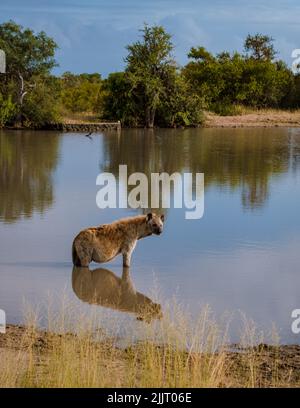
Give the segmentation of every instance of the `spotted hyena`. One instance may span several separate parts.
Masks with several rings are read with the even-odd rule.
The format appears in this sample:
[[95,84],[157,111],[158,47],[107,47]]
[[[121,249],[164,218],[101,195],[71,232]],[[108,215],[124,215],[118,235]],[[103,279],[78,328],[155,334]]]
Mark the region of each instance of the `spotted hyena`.
[[75,238],[73,242],[72,251],[73,265],[87,267],[92,261],[100,263],[109,261],[116,257],[119,253],[123,255],[123,265],[129,267],[132,253],[138,240],[145,237],[153,234],[160,235],[163,229],[164,216],[153,213],[148,213],[147,215],[143,215],[121,219],[110,224],[104,224],[97,227],[92,227],[81,231]]

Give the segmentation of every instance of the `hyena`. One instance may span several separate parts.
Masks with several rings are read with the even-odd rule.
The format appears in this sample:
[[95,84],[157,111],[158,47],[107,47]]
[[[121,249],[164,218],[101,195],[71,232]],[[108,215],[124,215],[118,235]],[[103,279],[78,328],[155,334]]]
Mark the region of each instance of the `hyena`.
[[122,254],[123,258],[123,266],[129,267],[132,254],[138,240],[153,234],[159,235],[163,232],[164,216],[153,213],[148,213],[147,215],[143,215],[121,219],[110,224],[104,224],[97,227],[91,227],[81,231],[75,238],[73,242],[72,251],[73,265],[78,266],[87,267],[92,261],[100,263],[107,262],[115,258],[118,254]]

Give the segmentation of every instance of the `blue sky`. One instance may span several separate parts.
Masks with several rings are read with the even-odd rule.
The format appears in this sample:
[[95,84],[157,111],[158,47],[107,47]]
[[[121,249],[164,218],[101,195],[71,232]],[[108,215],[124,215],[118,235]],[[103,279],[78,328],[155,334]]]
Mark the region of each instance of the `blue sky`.
[[123,59],[126,54],[125,46],[138,38],[139,30],[144,22],[162,24],[173,37],[175,48],[174,54],[180,65],[187,62],[186,54],[192,46],[203,45],[213,52],[219,52],[223,50],[242,51],[243,41],[247,34],[259,32],[269,34],[275,38],[275,47],[279,52],[279,57],[291,65],[291,53],[293,49],[300,48],[300,0],[254,0],[250,2],[241,0],[91,0],[0,0],[0,23],[12,19],[18,23],[38,31],[43,30],[55,39],[60,48],[57,54],[57,59],[60,67],[55,69],[55,73],[61,73],[68,70],[75,72],[99,72],[105,77],[110,72],[120,70],[124,67]]

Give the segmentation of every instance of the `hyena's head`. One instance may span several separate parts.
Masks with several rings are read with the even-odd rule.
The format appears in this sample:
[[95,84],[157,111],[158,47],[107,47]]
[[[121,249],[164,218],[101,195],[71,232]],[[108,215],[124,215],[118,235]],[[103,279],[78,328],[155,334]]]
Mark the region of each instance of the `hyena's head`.
[[146,222],[149,228],[151,233],[158,235],[159,235],[162,233],[163,229],[164,219],[164,215],[158,215],[154,213],[148,213],[146,217]]

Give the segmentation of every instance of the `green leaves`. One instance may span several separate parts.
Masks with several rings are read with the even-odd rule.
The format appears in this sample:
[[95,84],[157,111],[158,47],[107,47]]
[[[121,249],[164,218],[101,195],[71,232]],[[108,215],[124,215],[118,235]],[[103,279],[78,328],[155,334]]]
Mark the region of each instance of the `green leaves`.
[[43,86],[39,89],[37,88],[41,85],[49,78],[51,69],[56,66],[56,62],[54,58],[55,51],[57,47],[56,43],[42,31],[36,34],[30,29],[26,29],[12,21],[0,24],[0,47],[6,54],[6,68],[5,80],[0,85],[0,91],[5,95],[11,95],[15,106],[15,122],[22,126],[28,118],[28,111],[30,118],[29,123],[35,123],[45,122],[47,117],[52,118],[54,107],[56,104],[56,96],[52,95],[48,99],[50,89]]
[[244,47],[245,51],[249,53],[251,57],[255,59],[261,61],[272,61],[277,53],[274,48],[273,43],[273,38],[267,35],[263,35],[258,33],[254,35],[248,35],[244,43]]
[[49,74],[50,70],[57,64],[54,58],[55,51],[57,48],[57,44],[43,32],[36,34],[31,29],[23,29],[23,27],[11,21],[9,21],[0,25],[0,49],[4,50],[6,54],[7,64],[7,73],[12,76],[17,76],[19,72],[25,79],[29,79],[33,75],[42,75]]
[[6,100],[0,92],[0,128],[4,126],[10,122],[14,116],[14,115],[16,111],[16,107],[12,100],[11,96],[9,96]]
[[103,82],[99,73],[75,75],[67,72],[61,77],[62,91],[62,103],[65,109],[73,113],[78,112],[90,112],[102,114],[103,106]]
[[152,127],[155,125],[172,127],[197,125],[203,121],[202,109],[204,100],[198,95],[192,92],[190,85],[179,69],[172,55],[173,46],[170,35],[160,26],[149,27],[145,25],[142,31],[142,39],[127,47],[128,54],[125,60],[127,64],[125,72],[111,74],[105,82],[105,88],[107,92],[105,99],[105,114],[108,119],[119,119],[123,125]]
[[56,78],[51,76],[43,77],[40,76],[33,78],[35,85],[26,97],[22,108],[23,126],[30,127],[40,127],[52,123],[60,122],[60,105],[59,101],[60,87],[59,80]]
[[236,52],[232,54],[225,52],[212,56],[204,47],[192,48],[188,55],[191,60],[185,67],[183,71],[186,79],[190,84],[195,93],[204,99],[209,108],[223,115],[230,114],[235,111],[234,106],[241,103],[252,107],[279,107],[288,105],[288,100],[292,103],[293,96],[286,96],[293,94],[294,78],[289,68],[281,61],[272,61],[276,53],[272,44],[272,38],[258,34],[254,36],[248,35],[244,45],[248,54],[243,55]]
[[107,79],[104,82],[104,112],[103,114],[104,118],[111,120],[120,120],[123,126],[138,126],[143,120],[143,116],[141,113],[141,109],[138,105],[138,101],[132,91],[132,84],[129,80],[128,73],[121,72],[117,72],[109,75]]
[[142,124],[148,127],[153,127],[154,125],[156,111],[161,101],[162,96],[165,94],[166,84],[170,75],[176,70],[176,64],[171,55],[173,48],[170,35],[166,33],[163,27],[157,26],[150,27],[146,24],[142,30],[142,39],[127,47],[128,54],[125,60],[127,64],[126,71],[127,78],[130,88],[130,93],[137,106],[143,117]]
[[120,120],[124,126],[141,126],[151,128],[156,125],[161,126],[196,126],[203,122],[203,109],[211,109],[222,115],[234,114],[241,104],[253,107],[281,107],[288,108],[300,106],[300,76],[294,75],[283,61],[273,61],[276,54],[271,37],[262,34],[248,35],[244,43],[245,54],[224,52],[214,55],[202,46],[192,47],[188,55],[190,60],[185,67],[179,68],[174,59],[172,38],[162,26],[144,24],[139,40],[127,46],[128,55],[125,59],[126,66],[125,71],[110,74],[104,81],[98,73],[77,75],[67,72],[60,78],[51,77],[51,69],[56,66],[55,53],[57,46],[55,42],[43,32],[36,33],[11,21],[0,25],[0,48],[6,53],[7,71],[0,83],[0,127],[12,122],[30,126],[39,126],[58,120],[61,114],[92,113],[94,117],[113,120]]

